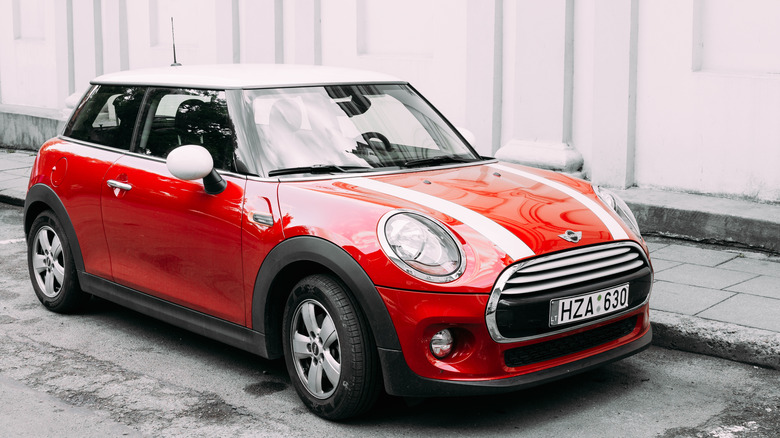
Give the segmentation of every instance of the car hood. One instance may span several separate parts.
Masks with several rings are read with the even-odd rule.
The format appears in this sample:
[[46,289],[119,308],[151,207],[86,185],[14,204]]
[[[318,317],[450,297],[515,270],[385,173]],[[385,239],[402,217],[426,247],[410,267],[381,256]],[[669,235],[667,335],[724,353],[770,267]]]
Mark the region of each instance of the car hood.
[[[557,173],[502,163],[490,163],[375,176],[356,176],[280,185],[281,210],[291,216],[285,235],[315,234],[340,244],[357,258],[379,250],[375,235],[377,224],[383,214],[396,209],[407,209],[425,213],[448,225],[467,247],[476,274],[483,270],[497,271],[516,261],[542,254],[616,240],[633,239],[618,217],[596,197],[589,183]],[[567,232],[582,236],[577,239],[565,239]],[[322,234],[313,228],[313,223],[322,224]],[[491,285],[495,278],[494,273],[489,275]],[[307,197],[306,192],[319,195]]]
[[[367,194],[376,193],[395,199],[398,207],[422,210],[433,214],[441,213],[471,227],[495,244],[515,260],[531,256],[574,247],[628,238],[627,232],[614,214],[598,200],[588,182],[545,171],[499,163],[392,175],[370,178],[346,178],[339,181],[344,189]],[[562,238],[569,231],[582,234],[576,243]]]

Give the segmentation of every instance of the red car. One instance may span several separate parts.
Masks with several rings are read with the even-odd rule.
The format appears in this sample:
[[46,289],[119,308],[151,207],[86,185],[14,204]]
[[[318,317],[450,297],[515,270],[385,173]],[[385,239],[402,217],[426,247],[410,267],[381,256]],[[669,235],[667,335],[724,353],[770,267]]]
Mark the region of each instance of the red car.
[[514,390],[560,378],[637,353],[650,344],[649,302],[653,273],[647,250],[631,211],[619,198],[584,181],[548,171],[508,164],[478,155],[459,132],[408,83],[380,74],[324,67],[231,65],[227,66],[184,66],[114,73],[96,78],[60,135],[42,146],[32,170],[25,208],[29,269],[35,293],[44,306],[55,312],[76,312],[92,294],[270,359],[284,357],[294,387],[310,410],[327,419],[344,419],[369,410],[381,388],[397,396],[484,394]]

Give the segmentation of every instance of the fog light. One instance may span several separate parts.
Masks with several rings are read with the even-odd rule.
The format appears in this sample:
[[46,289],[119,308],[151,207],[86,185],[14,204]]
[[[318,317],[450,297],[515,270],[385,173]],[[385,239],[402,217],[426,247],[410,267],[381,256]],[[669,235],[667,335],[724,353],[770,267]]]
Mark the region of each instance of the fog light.
[[430,342],[430,350],[435,357],[439,359],[443,359],[451,353],[454,342],[454,339],[450,330],[447,328],[436,333],[432,338]]

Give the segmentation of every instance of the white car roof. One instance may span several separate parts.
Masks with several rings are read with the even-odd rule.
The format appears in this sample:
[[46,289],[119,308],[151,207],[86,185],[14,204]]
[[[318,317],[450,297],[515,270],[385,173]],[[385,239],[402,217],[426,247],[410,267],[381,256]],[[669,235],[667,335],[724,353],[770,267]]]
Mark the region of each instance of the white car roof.
[[392,76],[380,73],[344,68],[307,65],[279,64],[224,64],[220,65],[191,65],[121,71],[100,76],[92,80],[92,84],[137,85],[224,89],[285,87],[307,85],[323,85],[365,83],[407,83]]

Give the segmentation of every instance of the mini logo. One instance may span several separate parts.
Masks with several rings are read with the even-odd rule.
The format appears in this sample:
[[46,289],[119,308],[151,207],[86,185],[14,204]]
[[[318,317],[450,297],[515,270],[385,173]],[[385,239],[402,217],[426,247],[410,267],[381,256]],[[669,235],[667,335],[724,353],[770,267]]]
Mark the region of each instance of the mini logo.
[[575,243],[579,242],[582,236],[582,232],[578,231],[577,232],[569,230],[568,230],[563,234],[562,234],[558,236],[565,240],[570,242]]

